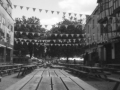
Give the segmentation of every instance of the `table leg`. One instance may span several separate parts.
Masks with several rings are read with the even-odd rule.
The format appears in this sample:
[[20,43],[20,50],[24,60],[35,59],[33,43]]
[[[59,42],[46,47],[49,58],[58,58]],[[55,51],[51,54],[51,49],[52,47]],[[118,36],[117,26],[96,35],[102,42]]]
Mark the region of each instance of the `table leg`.
[[113,89],[113,90],[117,90],[118,87],[120,83],[118,82],[117,81]]

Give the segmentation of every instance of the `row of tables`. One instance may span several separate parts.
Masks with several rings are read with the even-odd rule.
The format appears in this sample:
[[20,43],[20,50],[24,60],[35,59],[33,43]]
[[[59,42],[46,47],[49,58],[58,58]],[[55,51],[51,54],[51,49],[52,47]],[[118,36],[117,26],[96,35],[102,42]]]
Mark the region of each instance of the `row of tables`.
[[0,76],[3,76],[5,74],[11,74],[12,72],[19,71],[19,69],[24,65],[22,64],[14,64],[12,65],[0,65]]
[[25,77],[16,83],[4,90],[99,90],[97,89],[92,86],[88,84],[82,80],[70,74],[63,70],[59,69],[43,68],[39,68],[41,69],[36,69],[31,73],[27,75],[25,76],[27,77]]

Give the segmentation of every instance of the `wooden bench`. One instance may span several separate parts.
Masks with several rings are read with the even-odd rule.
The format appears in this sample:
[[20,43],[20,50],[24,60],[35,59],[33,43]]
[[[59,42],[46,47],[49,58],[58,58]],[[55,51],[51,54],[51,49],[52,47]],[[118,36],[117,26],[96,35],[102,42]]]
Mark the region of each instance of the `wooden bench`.
[[30,74],[25,77],[19,81],[8,88],[4,90],[19,90],[32,79],[37,72],[38,74],[38,71],[36,70],[34,71]]
[[[49,72],[53,71],[54,70],[52,69],[47,69],[43,70],[37,69],[39,70],[36,70],[19,81],[6,89],[4,90],[98,90],[91,86],[92,87],[89,86],[91,85],[86,84],[86,82],[79,83],[79,80],[78,82],[74,81],[71,79],[72,77],[68,78],[70,77],[59,77],[63,74],[60,71],[59,69],[55,69],[54,72],[58,72],[56,73],[59,74],[61,73],[61,75],[56,77],[51,77],[51,75],[45,75],[50,73]],[[87,89],[86,87],[88,87],[88,86],[91,88]],[[85,87],[84,88],[84,85],[88,85]],[[74,79],[75,77],[73,75]],[[77,80],[79,79],[78,77]]]
[[99,90],[97,89],[92,86],[88,84],[82,80],[76,77],[70,77],[70,79],[76,83],[85,90]]
[[68,68],[73,72],[74,72],[79,75],[84,76],[84,75],[87,76],[88,74],[88,72],[76,69],[72,68]]
[[116,82],[115,86],[114,86],[113,90],[117,90],[117,88],[118,88],[120,83],[120,79],[115,78],[111,77],[107,77],[108,80],[111,81]]

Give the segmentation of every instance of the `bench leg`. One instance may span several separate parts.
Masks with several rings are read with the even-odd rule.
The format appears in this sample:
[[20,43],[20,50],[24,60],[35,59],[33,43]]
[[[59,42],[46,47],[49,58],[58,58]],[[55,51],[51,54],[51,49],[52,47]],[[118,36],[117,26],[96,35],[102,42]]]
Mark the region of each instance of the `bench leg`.
[[113,90],[117,90],[118,87],[120,83],[118,82],[117,81],[113,89]]

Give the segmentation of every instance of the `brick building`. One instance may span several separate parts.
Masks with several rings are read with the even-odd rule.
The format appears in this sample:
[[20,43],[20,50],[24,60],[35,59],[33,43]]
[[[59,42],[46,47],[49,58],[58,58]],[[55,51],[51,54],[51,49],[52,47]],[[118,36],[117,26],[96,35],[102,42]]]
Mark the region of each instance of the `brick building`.
[[86,44],[88,48],[86,50],[88,49],[89,56],[90,60],[93,60],[91,56],[94,51],[95,51],[94,49],[96,48],[96,52],[97,52],[99,57],[98,60],[103,63],[120,63],[120,0],[99,0],[97,1],[98,5],[91,15],[87,18],[86,27],[85,25],[86,35]]
[[14,21],[12,17],[12,4],[10,0],[0,0],[0,63],[8,63],[12,61],[13,50],[14,38]]

